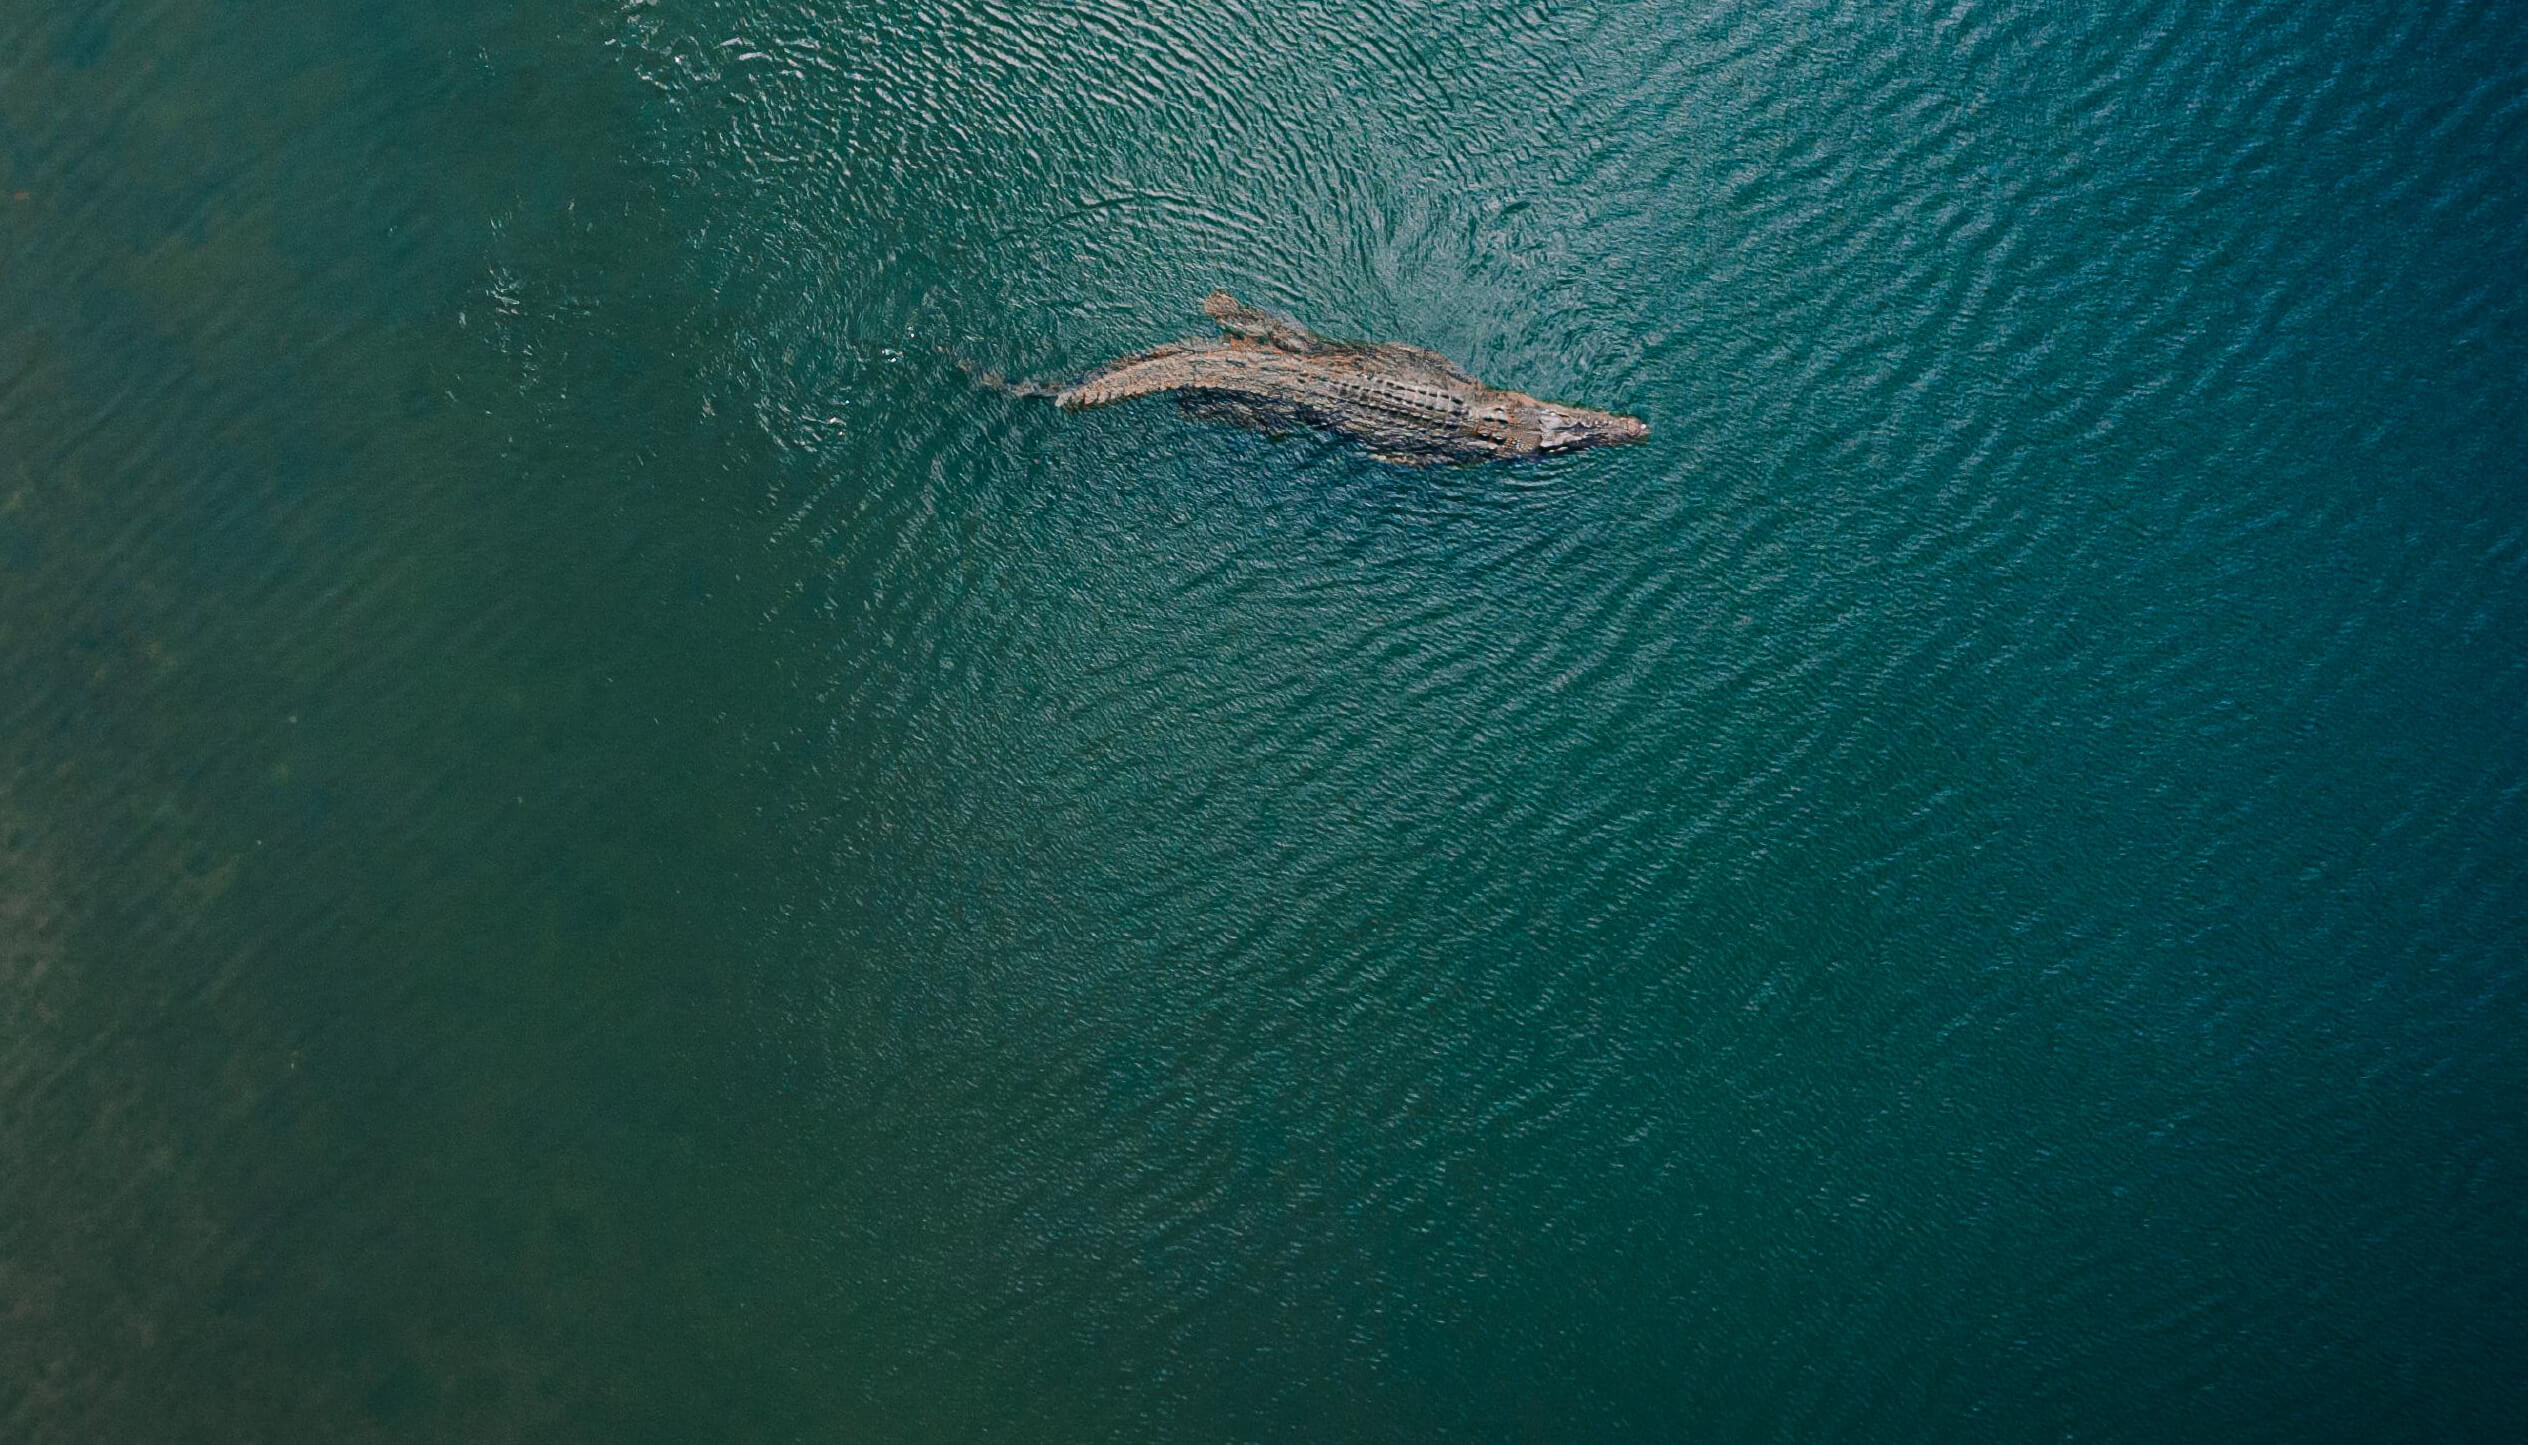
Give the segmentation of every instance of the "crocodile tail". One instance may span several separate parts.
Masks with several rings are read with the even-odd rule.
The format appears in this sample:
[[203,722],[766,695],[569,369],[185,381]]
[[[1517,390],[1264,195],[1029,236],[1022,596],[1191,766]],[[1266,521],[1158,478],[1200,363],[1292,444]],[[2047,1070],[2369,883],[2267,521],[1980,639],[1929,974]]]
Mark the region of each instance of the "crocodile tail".
[[1093,370],[1053,395],[1056,405],[1067,412],[1183,388],[1196,381],[1196,373],[1185,359],[1193,353],[1217,348],[1207,344],[1175,344],[1132,355]]

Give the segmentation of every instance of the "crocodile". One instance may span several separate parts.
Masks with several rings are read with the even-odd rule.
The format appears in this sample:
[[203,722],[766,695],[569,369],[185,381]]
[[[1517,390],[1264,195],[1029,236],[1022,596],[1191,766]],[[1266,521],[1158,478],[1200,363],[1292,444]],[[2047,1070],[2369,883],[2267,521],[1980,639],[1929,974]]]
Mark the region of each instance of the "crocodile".
[[1361,442],[1381,461],[1405,465],[1460,463],[1526,457],[1643,440],[1649,428],[1640,418],[1550,402],[1488,386],[1432,350],[1401,344],[1329,340],[1288,319],[1248,306],[1224,291],[1214,291],[1202,305],[1225,335],[1168,344],[1118,359],[1053,392],[1056,405],[1069,412],[1164,392],[1173,394],[1181,410],[1197,419],[1275,434],[1313,427]]

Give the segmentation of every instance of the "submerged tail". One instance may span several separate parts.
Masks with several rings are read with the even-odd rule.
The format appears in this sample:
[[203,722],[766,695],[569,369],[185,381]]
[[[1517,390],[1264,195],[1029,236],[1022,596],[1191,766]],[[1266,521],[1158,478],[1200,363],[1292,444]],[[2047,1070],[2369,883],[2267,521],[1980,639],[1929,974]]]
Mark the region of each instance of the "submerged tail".
[[942,347],[941,352],[951,358],[959,368],[980,384],[1013,397],[1052,399],[1064,389],[1058,385],[1030,380],[1012,380],[1000,372]]

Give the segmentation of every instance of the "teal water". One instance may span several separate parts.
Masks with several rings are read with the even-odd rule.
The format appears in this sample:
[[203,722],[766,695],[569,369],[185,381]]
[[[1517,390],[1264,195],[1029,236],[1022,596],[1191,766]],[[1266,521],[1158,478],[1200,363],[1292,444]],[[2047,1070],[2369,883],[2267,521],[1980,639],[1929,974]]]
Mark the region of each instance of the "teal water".
[[[1646,5],[945,3],[0,0],[0,1436],[12,1440],[2515,1440],[2528,1433],[2528,289],[2528,30],[2497,4]],[[952,357],[1050,379],[1188,331],[1214,285],[1339,333],[1431,344],[1497,384],[1646,415],[1650,444],[1512,468],[1400,472],[1323,441],[1200,429],[1160,404],[1068,416],[971,385]]]

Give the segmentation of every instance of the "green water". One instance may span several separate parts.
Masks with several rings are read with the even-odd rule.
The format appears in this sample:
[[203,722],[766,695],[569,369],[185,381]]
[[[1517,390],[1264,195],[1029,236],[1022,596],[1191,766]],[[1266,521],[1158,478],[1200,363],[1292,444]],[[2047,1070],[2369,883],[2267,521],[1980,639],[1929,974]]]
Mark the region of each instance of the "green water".
[[[2527,1432],[2528,764],[2528,34],[2494,5],[1964,4],[1935,17],[1834,6],[863,4],[0,0],[0,1437],[16,1440],[2511,1440]],[[1201,429],[1159,404],[1068,416],[970,384],[955,359],[1048,379],[1193,330],[1214,285],[1339,333],[1433,345],[1496,384],[1647,416],[1650,444],[1511,468],[1399,471],[1333,443]]]

